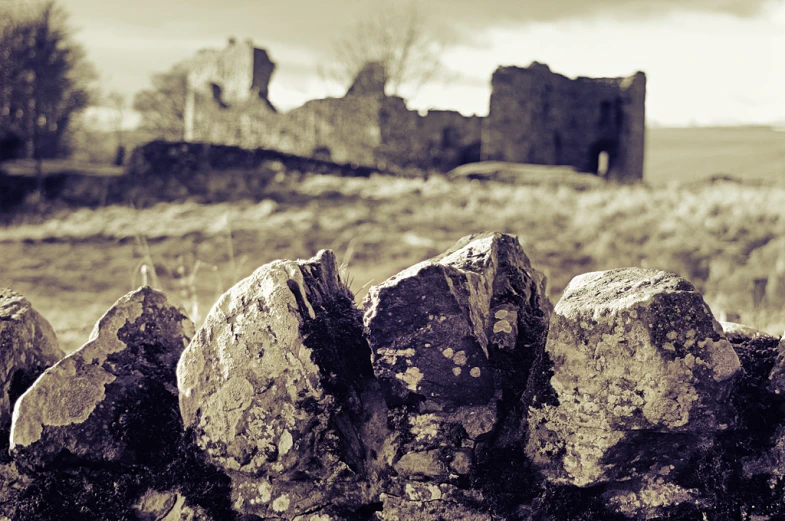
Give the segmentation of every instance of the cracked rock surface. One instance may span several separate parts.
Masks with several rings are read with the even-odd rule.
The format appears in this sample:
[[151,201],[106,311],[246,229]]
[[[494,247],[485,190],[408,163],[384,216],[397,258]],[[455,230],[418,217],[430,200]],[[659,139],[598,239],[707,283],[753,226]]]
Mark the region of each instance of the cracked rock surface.
[[[651,482],[663,489],[674,469],[684,465],[699,446],[713,435],[733,427],[734,414],[727,401],[741,368],[738,356],[702,298],[690,283],[671,273],[641,268],[626,268],[582,275],[571,280],[551,319],[542,372],[551,375],[546,383],[530,393],[527,454],[551,482],[582,487],[621,481],[637,482],[636,500],[645,502]],[[666,494],[654,494],[655,500],[678,503],[689,499],[691,492],[676,486]]]
[[170,303],[164,294],[145,286],[121,298],[98,321],[87,343],[46,371],[19,400],[14,411],[11,435],[11,451],[16,461],[28,467],[42,467],[62,458],[102,463],[115,462],[131,464],[144,459],[155,450],[155,434],[142,426],[133,413],[147,401],[164,393],[176,396],[175,368],[181,353],[193,335],[193,325],[180,306]]
[[23,296],[9,289],[0,288],[0,436],[7,436],[14,404],[16,400],[35,380],[44,370],[62,358],[64,354],[59,348],[56,336],[49,322],[37,312]]
[[363,337],[360,313],[353,304],[353,296],[340,279],[333,252],[323,251],[308,261],[276,261],[264,266],[226,292],[215,305],[181,359],[178,370],[181,412],[186,426],[194,430],[197,444],[213,463],[226,470],[232,480],[232,502],[236,511],[272,519],[307,519],[331,511],[352,511],[370,501],[379,455],[386,436],[386,407],[373,377],[369,348]]
[[523,412],[520,402],[533,359],[544,343],[550,305],[543,296],[544,276],[534,270],[516,238],[507,234],[491,233],[466,237],[444,254],[411,267],[370,290],[365,302],[364,328],[373,352],[373,367],[391,411],[390,422],[396,435],[392,443],[395,449],[389,461],[395,476],[386,485],[384,519],[417,519],[418,506],[426,502],[436,518],[456,519],[456,503],[473,519],[471,503],[481,506],[477,519],[485,519],[496,506],[487,491],[500,497],[508,493],[506,480],[518,486],[515,465],[525,458],[517,441],[522,430]]

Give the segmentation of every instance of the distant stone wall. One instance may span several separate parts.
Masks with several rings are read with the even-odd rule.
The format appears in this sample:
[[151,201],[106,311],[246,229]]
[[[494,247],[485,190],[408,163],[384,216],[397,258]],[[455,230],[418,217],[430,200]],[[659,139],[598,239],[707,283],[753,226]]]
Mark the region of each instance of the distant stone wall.
[[628,78],[593,79],[581,77],[574,80],[552,72],[547,65],[535,63],[528,68],[500,67],[493,75],[490,108],[482,143],[483,159],[547,165],[571,165],[583,172],[598,173],[600,153],[606,152],[609,161],[606,178],[624,182],[637,181],[643,178],[645,137],[645,75],[640,73]]
[[[694,286],[677,275],[653,269],[627,268],[585,274],[574,278],[554,308],[544,293],[545,278],[535,270],[515,237],[497,232],[465,237],[443,254],[413,266],[370,289],[361,309],[340,276],[335,254],[323,250],[310,260],[269,262],[225,293],[196,332],[182,307],[152,288],[141,288],[121,298],[98,322],[86,345],[60,361],[51,328],[20,295],[0,291],[0,392],[13,394],[0,405],[0,519],[33,520],[77,519],[87,511],[96,519],[154,519],[332,521],[584,520],[588,521],[732,519],[777,520],[785,516],[785,341],[737,324],[718,323]],[[7,374],[41,376],[9,383]]]
[[[58,174],[46,176],[43,183],[44,200],[72,206],[96,207],[111,204],[132,204],[139,208],[159,203],[193,200],[205,203],[264,198],[267,185],[276,175],[295,176],[310,174],[349,177],[367,177],[379,171],[367,166],[343,164],[264,149],[245,149],[238,147],[200,143],[153,141],[134,150],[129,159],[126,175],[110,177],[74,174]],[[38,180],[31,177],[6,175],[0,172],[0,214],[21,207],[31,195],[38,192]]]

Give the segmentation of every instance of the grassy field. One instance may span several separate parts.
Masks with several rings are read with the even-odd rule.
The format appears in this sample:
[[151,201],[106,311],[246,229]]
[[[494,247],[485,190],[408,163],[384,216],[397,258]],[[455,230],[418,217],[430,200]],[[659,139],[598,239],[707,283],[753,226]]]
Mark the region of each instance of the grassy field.
[[[47,217],[21,216],[14,224],[0,228],[0,284],[24,293],[53,324],[65,349],[73,350],[84,342],[97,318],[121,295],[146,281],[179,298],[193,318],[200,323],[219,294],[262,264],[278,258],[307,258],[323,248],[332,248],[346,266],[359,300],[368,287],[416,262],[443,251],[464,235],[489,229],[516,234],[536,267],[548,275],[554,302],[572,277],[585,272],[624,266],[656,267],[678,272],[700,288],[718,317],[730,317],[780,335],[785,325],[785,187],[772,182],[785,159],[773,140],[766,141],[765,167],[750,166],[751,179],[769,179],[765,185],[728,182],[696,182],[697,171],[742,176],[726,157],[724,170],[712,170],[701,162],[713,132],[693,138],[692,145],[700,154],[682,159],[683,178],[675,175],[679,167],[664,160],[665,153],[652,144],[671,141],[672,154],[687,153],[690,143],[655,131],[650,133],[649,165],[659,165],[662,176],[643,185],[627,187],[608,186],[582,191],[562,186],[517,186],[463,181],[451,182],[439,176],[425,180],[378,177],[362,180],[312,176],[299,183],[281,180],[270,186],[267,200],[203,206],[195,203],[165,204],[142,210],[120,207],[56,211]],[[747,142],[752,157],[759,142],[751,136]],[[715,154],[723,154],[731,144],[716,145]]]
[[766,127],[730,127],[726,128],[653,128],[648,130],[645,166],[645,178],[650,183],[658,185],[673,182],[702,179],[715,175],[727,175],[743,179],[769,181],[781,183],[785,181],[785,131],[778,132]]

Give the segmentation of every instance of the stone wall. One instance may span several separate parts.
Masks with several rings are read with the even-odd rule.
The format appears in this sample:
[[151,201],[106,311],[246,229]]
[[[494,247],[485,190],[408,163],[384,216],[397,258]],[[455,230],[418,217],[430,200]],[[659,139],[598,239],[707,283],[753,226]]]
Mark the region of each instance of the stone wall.
[[98,322],[86,345],[60,360],[50,326],[20,295],[0,292],[0,376],[1,405],[0,516],[15,520],[86,519],[359,521],[456,520],[776,520],[785,516],[785,342],[737,324],[718,323],[694,286],[677,275],[652,269],[626,268],[575,277],[554,308],[544,293],[545,278],[535,270],[515,237],[495,232],[465,237],[444,254],[412,266],[371,289],[360,308],[342,279],[333,252],[322,251],[310,260],[269,262],[225,293],[196,332],[181,307],[156,290],[143,287],[121,298]]
[[[285,113],[278,113],[266,98],[266,86],[274,67],[264,50],[256,49],[265,58],[251,63],[252,43],[232,44],[223,51],[203,52],[203,57],[194,61],[189,79],[193,85],[200,85],[189,98],[186,122],[189,139],[249,148],[264,147],[300,155],[329,156],[333,161],[389,168],[396,166],[440,169],[446,171],[471,160],[478,160],[482,117],[466,117],[455,111],[432,111],[424,115],[408,109],[403,98],[385,95],[384,71],[379,63],[369,63],[360,71],[344,97],[310,100],[303,105]],[[265,96],[248,97],[250,70],[262,76]],[[218,98],[210,94],[212,84],[223,94]]]
[[[286,113],[278,114],[266,98],[266,86],[274,67],[264,50],[252,48],[251,41],[243,45],[233,44],[223,51],[216,51],[195,62],[193,75],[201,85],[217,85],[219,91],[234,95],[231,102],[204,93],[190,100],[188,124],[193,127],[190,139],[248,147],[266,147],[302,155],[330,155],[335,161],[371,165],[383,168],[409,166],[447,171],[459,165],[482,159],[545,165],[570,165],[583,172],[601,173],[611,180],[629,182],[642,179],[645,139],[645,75],[640,73],[628,78],[569,78],[551,72],[547,66],[535,62],[529,68],[501,67],[493,74],[489,117],[466,117],[455,111],[431,111],[423,115],[408,109],[403,98],[386,95],[384,70],[380,63],[369,63],[360,71],[344,97],[312,100]],[[262,102],[247,97],[250,70],[262,78],[263,91]],[[601,153],[608,154],[608,172],[600,172]],[[249,59],[257,51],[263,59]],[[246,97],[239,99],[235,92],[242,92]]]
[[534,62],[529,68],[501,67],[493,74],[489,116],[483,136],[482,150],[484,159],[548,165],[572,165],[581,172],[598,173],[598,157],[601,152],[607,153],[609,161],[607,178],[619,181],[635,181],[643,178],[645,135],[645,75],[640,73],[628,78],[610,78],[596,79],[580,77],[574,80],[551,72],[548,66]]
[[[232,38],[224,50],[203,50],[188,62],[187,88],[184,112],[184,134],[188,140],[204,139],[202,130],[210,126],[198,122],[215,113],[209,109],[215,107],[222,109],[234,108],[231,112],[238,114],[251,107],[261,117],[276,110],[268,99],[269,83],[276,66],[270,59],[265,50],[256,48],[250,39],[239,44]],[[236,144],[231,142],[221,141],[212,141],[227,144]]]
[[[370,167],[336,163],[332,161],[298,156],[268,149],[244,149],[239,147],[199,143],[153,141],[135,149],[128,160],[125,175],[108,177],[67,173],[50,175],[45,178],[43,184],[44,199],[49,202],[71,206],[95,207],[110,204],[132,204],[136,207],[147,207],[159,202],[174,202],[188,200],[209,203],[251,199],[261,200],[265,197],[267,184],[277,175],[298,177],[308,174],[348,177],[367,177],[375,173],[384,173]],[[0,214],[18,209],[31,196],[38,193],[38,180],[32,177],[5,175],[0,170]]]

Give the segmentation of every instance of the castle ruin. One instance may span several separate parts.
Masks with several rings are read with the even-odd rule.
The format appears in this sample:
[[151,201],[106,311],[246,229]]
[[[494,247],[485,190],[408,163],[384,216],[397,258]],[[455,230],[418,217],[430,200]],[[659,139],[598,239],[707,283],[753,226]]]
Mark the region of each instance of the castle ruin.
[[581,172],[601,174],[618,181],[642,179],[643,175],[645,130],[645,98],[646,78],[642,71],[628,78],[592,78],[580,77],[574,80],[552,72],[548,66],[535,62],[529,68],[499,67],[493,75],[489,114],[483,135],[482,145],[483,159],[546,165],[571,165]]
[[185,139],[253,148],[262,147],[339,162],[387,168],[394,166],[446,170],[468,162],[491,160],[548,165],[565,165],[619,182],[634,182],[643,178],[645,126],[645,76],[641,71],[628,78],[567,78],[536,62],[527,68],[501,67],[493,74],[489,116],[466,116],[456,111],[432,110],[423,115],[407,108],[404,98],[384,94],[385,74],[381,63],[367,63],[343,97],[318,98],[282,114],[268,100],[268,86],[275,68],[266,51],[254,47],[250,40],[239,43],[231,39],[227,47],[219,51],[202,51],[190,64],[185,120]]

